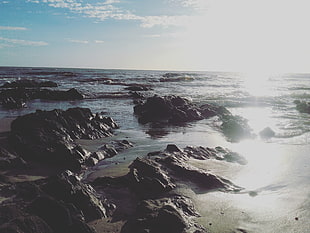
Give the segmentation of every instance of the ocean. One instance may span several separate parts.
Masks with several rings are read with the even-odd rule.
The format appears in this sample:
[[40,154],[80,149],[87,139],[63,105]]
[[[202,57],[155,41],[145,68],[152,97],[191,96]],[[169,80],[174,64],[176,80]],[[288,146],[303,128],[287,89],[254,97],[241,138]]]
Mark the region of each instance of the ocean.
[[[106,168],[113,163],[127,164],[138,156],[143,156],[152,151],[163,150],[167,144],[173,143],[183,148],[188,145],[209,147],[222,146],[239,153],[248,161],[247,165],[232,164],[227,162],[209,161],[205,163],[205,168],[228,179],[244,188],[244,192],[238,194],[222,193],[217,192],[195,195],[195,201],[202,216],[199,221],[212,232],[231,232],[231,225],[237,223],[248,232],[310,232],[308,220],[310,216],[310,187],[309,183],[310,173],[310,118],[308,113],[301,113],[296,109],[295,100],[310,102],[310,74],[279,74],[216,72],[187,72],[91,69],[0,67],[0,86],[6,82],[24,78],[44,81],[48,80],[56,82],[60,89],[76,88],[88,98],[77,101],[48,101],[36,100],[27,102],[27,107],[16,110],[0,109],[0,118],[16,117],[32,112],[37,109],[50,110],[57,108],[64,109],[77,106],[90,108],[94,112],[103,112],[114,119],[121,126],[116,132],[116,137],[123,137],[134,143],[133,148],[97,165],[94,173]],[[188,98],[199,105],[206,103],[212,103],[224,106],[235,115],[239,115],[247,119],[255,137],[237,142],[229,142],[219,129],[219,119],[215,117],[179,126],[168,126],[164,128],[151,128],[147,125],[139,124],[133,112],[134,103],[124,88],[131,83],[144,84],[152,88],[146,95],[176,95]],[[258,133],[269,126],[275,133],[273,138],[261,138]],[[214,215],[214,212],[224,212],[228,214]],[[219,223],[226,220],[226,226]]]

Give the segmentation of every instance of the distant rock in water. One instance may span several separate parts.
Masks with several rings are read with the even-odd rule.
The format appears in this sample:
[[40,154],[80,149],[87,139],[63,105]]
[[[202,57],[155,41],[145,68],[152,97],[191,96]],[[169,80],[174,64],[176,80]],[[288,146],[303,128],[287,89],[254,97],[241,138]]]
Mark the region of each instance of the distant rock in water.
[[160,82],[175,82],[186,81],[190,81],[194,80],[194,76],[193,78],[192,74],[184,73],[166,73],[162,76],[164,77],[159,79]]
[[309,113],[310,115],[310,102],[301,101],[299,100],[295,100],[294,103],[296,104],[296,108],[299,112],[304,113]]
[[251,129],[247,123],[247,120],[239,116],[232,115],[225,107],[209,104],[205,104],[201,106],[198,106],[187,99],[177,96],[172,95],[163,97],[155,95],[155,96],[147,98],[145,101],[141,101],[134,106],[134,112],[138,117],[139,123],[145,124],[150,122],[153,123],[172,124],[176,125],[212,117],[217,115],[222,122],[220,128],[224,135],[231,141],[235,142],[248,137],[252,137]]
[[38,81],[30,79],[18,79],[20,80],[11,81],[13,82],[8,82],[1,86],[0,88],[33,88],[50,87],[57,87],[58,85],[58,84],[52,81]]
[[103,116],[99,114],[93,115],[89,109],[85,108],[72,108],[65,111],[61,110],[45,111],[38,110],[34,113],[19,117],[11,123],[11,133],[9,137],[9,141],[12,146],[23,159],[33,161],[44,163],[61,167],[65,169],[79,170],[91,154],[86,151],[73,141],[76,139],[96,139],[113,135],[111,130],[118,127],[112,118]]
[[26,102],[30,100],[38,99],[49,100],[68,101],[73,100],[80,100],[84,99],[84,95],[81,92],[74,88],[70,89],[66,91],[62,90],[42,89],[28,89],[21,87],[17,87],[19,88],[6,89],[0,92],[1,96],[0,97],[0,102],[2,106],[8,109],[16,109],[21,108],[26,106]]
[[275,136],[275,132],[269,127],[264,128],[261,132],[260,130],[259,135],[263,138],[270,138]]

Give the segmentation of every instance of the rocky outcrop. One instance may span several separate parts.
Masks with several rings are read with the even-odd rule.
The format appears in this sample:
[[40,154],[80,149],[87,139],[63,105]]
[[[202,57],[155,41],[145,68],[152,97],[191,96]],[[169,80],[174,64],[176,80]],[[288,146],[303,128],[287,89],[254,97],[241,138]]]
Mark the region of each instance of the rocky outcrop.
[[30,79],[19,79],[11,82],[7,82],[0,87],[1,88],[33,88],[50,87],[57,87],[58,85],[58,84],[52,81],[38,81]]
[[228,180],[210,173],[206,170],[200,169],[190,164],[188,159],[212,159],[225,160],[231,162],[244,162],[239,155],[221,147],[212,148],[196,147],[188,147],[181,149],[175,145],[171,144],[164,151],[150,152],[145,158],[137,158],[130,166],[130,170],[128,174],[124,176],[115,178],[107,177],[100,177],[91,182],[94,187],[109,196],[116,205],[115,211],[112,215],[112,219],[126,219],[127,221],[122,229],[121,233],[138,232],[154,232],[158,233],[167,232],[207,232],[195,222],[195,217],[199,216],[190,200],[187,198],[177,193],[176,188],[185,183],[195,192],[208,192],[216,190],[227,192],[237,192],[242,189],[232,183]]
[[164,96],[162,97],[157,95],[148,98],[144,101],[138,102],[134,107],[134,112],[137,116],[140,123],[144,124],[149,123],[160,123],[161,125],[170,124],[176,125],[199,120],[216,116],[218,116],[221,123],[219,128],[227,138],[230,141],[235,142],[248,137],[252,137],[251,129],[247,123],[247,120],[239,116],[232,115],[225,107],[209,104],[205,104],[201,106],[198,106],[187,99],[177,96]]
[[82,233],[96,233],[93,229],[87,225],[89,221],[106,217],[111,208],[107,202],[102,202],[100,197],[91,186],[83,183],[74,175],[69,170],[56,176],[51,177],[33,182],[26,182],[3,185],[1,191],[1,196],[9,195],[11,198],[0,204],[0,232],[7,232],[46,233],[52,232],[63,233],[71,232]]
[[19,117],[11,123],[11,132],[9,138],[9,142],[21,157],[27,161],[34,161],[65,168],[66,169],[80,170],[82,166],[91,154],[76,143],[74,139],[96,139],[113,135],[111,130],[118,127],[112,118],[103,116],[99,114],[94,115],[89,109],[83,108],[72,108],[65,111],[63,110],[44,111],[38,110],[34,113]]
[[161,97],[156,95],[147,99],[144,103],[136,105],[134,108],[134,112],[138,117],[140,123],[157,122],[164,122],[174,124],[182,123],[204,119],[198,107],[193,104],[188,100],[184,98],[176,96],[167,96]]
[[138,205],[137,212],[134,218],[129,220],[124,226],[121,232],[123,233],[140,232],[169,233],[174,232],[176,233],[187,232],[192,232],[201,233],[206,232],[203,228],[190,219],[199,216],[190,200],[183,196],[175,195],[168,198],[162,198],[153,200],[149,199],[143,201]]

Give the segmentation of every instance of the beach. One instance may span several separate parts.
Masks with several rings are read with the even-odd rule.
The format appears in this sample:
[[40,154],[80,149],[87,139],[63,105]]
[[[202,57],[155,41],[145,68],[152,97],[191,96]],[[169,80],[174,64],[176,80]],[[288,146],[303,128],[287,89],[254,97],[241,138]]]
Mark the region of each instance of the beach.
[[[13,184],[16,193],[20,193],[21,185],[31,185],[53,199],[54,203],[69,211],[72,221],[83,225],[84,232],[134,232],[145,229],[155,232],[195,232],[271,232],[306,232],[310,230],[309,193],[309,113],[299,111],[293,100],[309,101],[308,89],[303,88],[309,81],[305,76],[290,74],[270,78],[259,84],[263,88],[261,92],[253,90],[240,74],[232,73],[196,73],[148,71],[56,69],[47,69],[16,68],[22,79],[30,76],[39,82],[54,81],[59,87],[39,87],[49,89],[49,96],[38,90],[27,92],[27,98],[22,99],[27,107],[6,109],[2,105],[0,126],[1,146],[15,156],[24,160],[23,166],[11,156],[10,168],[1,166],[1,208],[10,205],[32,206],[42,193],[32,193],[31,198],[10,196],[7,187]],[[89,202],[96,195],[96,208],[88,211],[73,201],[76,196],[61,198],[52,191],[57,186],[50,179],[59,179],[70,183],[72,190],[84,189]],[[29,211],[26,207],[22,216],[38,216],[46,222],[52,233],[57,231],[51,220],[38,210]],[[6,68],[1,68],[1,85],[16,80],[14,73],[9,76]],[[82,219],[65,206],[71,203],[84,214]],[[65,223],[59,231],[75,229],[77,223]],[[167,218],[175,223],[170,227],[157,228],[165,223]],[[15,125],[10,133],[12,123],[16,118]],[[53,91],[57,91],[58,100],[54,96]],[[16,221],[12,215],[9,221]],[[75,185],[72,179],[79,180]],[[74,173],[62,173],[69,170]]]

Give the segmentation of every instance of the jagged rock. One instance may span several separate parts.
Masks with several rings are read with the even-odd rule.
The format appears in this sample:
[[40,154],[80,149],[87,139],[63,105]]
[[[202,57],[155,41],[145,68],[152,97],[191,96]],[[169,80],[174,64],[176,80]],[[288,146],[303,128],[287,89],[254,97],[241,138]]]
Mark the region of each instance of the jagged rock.
[[275,132],[269,127],[264,128],[261,132],[260,130],[259,135],[263,138],[270,138],[275,136]]
[[11,133],[9,137],[9,142],[19,155],[26,160],[35,161],[51,165],[55,165],[67,169],[79,170],[91,154],[74,142],[75,139],[96,139],[112,135],[112,129],[116,128],[117,124],[109,117],[104,117],[98,114],[94,116],[89,109],[83,108],[72,108],[65,111],[63,110],[44,111],[38,110],[34,113],[19,117],[11,123]]
[[154,160],[137,158],[133,162],[130,166],[130,171],[127,176],[129,178],[131,185],[135,190],[138,194],[144,197],[150,197],[158,195],[161,193],[167,192],[175,188],[175,184],[171,180],[171,179],[165,171],[161,169],[161,165]]
[[138,206],[135,217],[126,223],[122,229],[121,233],[140,232],[169,233],[172,232],[176,233],[189,232],[205,232],[205,230],[200,226],[193,222],[192,217],[198,217],[199,215],[195,210],[192,203],[189,199],[182,196],[177,195],[167,198],[163,198],[152,200],[148,199],[141,202]]
[[32,88],[49,87],[56,87],[58,86],[57,83],[50,81],[39,81],[28,79],[18,79],[20,80],[15,80],[11,82],[8,82],[1,86],[0,88]]
[[22,158],[11,153],[5,149],[0,146],[0,169],[7,170],[7,169],[22,168],[26,167],[27,164],[26,163]]
[[44,192],[58,200],[60,200],[66,203],[72,203],[77,209],[81,211],[86,221],[89,221],[102,218],[107,216],[105,207],[101,201],[97,196],[96,191],[89,185],[83,183],[74,175],[70,171],[66,171],[59,175],[51,177],[47,179],[45,184],[41,185]]
[[22,108],[26,106],[26,103],[21,99],[15,99],[12,97],[7,97],[9,98],[4,98],[2,101],[2,106],[7,109],[17,109]]
[[[177,96],[166,96],[162,97],[155,95],[137,103],[134,107],[134,112],[138,117],[139,122],[143,124],[147,123],[161,123],[163,127],[166,124],[172,124],[176,125],[212,117],[218,116],[220,121],[222,122],[220,128],[223,133],[228,139],[230,141],[236,142],[247,137],[252,137],[251,129],[247,123],[246,119],[245,119],[240,116],[233,116],[225,107],[209,104],[205,104],[201,106],[197,106],[188,99]],[[154,125],[150,124],[151,129]],[[150,133],[155,131],[149,130]]]

